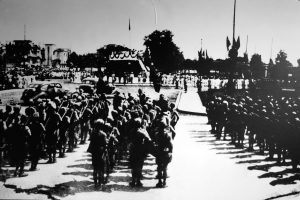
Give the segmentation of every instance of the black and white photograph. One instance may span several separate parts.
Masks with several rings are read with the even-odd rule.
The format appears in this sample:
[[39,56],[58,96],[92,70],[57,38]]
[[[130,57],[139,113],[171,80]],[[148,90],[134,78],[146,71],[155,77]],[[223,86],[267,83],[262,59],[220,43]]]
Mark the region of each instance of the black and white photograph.
[[0,199],[9,200],[199,200],[292,200],[300,199],[300,0],[294,0],[0,0]]

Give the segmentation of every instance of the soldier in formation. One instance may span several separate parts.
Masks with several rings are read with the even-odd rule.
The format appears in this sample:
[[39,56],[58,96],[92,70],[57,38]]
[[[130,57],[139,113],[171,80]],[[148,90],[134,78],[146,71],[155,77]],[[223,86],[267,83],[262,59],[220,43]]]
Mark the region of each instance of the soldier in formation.
[[35,102],[31,102],[29,107],[25,111],[23,115],[19,106],[7,106],[4,113],[1,109],[0,116],[0,124],[1,128],[0,137],[0,162],[7,161],[12,165],[16,167],[14,176],[25,176],[24,169],[26,158],[31,162],[30,170],[37,170],[38,161],[42,158],[47,158],[49,163],[56,163],[57,153],[59,157],[64,157],[66,151],[72,152],[79,143],[84,144],[89,138],[90,142],[88,152],[92,153],[92,165],[94,169],[93,175],[95,186],[97,187],[104,184],[108,181],[109,176],[118,162],[125,158],[129,158],[129,166],[132,172],[132,179],[130,183],[131,187],[141,187],[142,172],[144,161],[149,153],[155,156],[158,167],[158,180],[157,187],[166,187],[167,167],[172,157],[173,146],[172,142],[176,134],[174,129],[179,119],[179,115],[175,110],[175,105],[170,103],[164,95],[160,95],[159,100],[155,101],[146,95],[142,90],[138,90],[136,97],[130,94],[126,95],[117,92],[112,101],[112,106],[104,94],[95,94],[91,97],[84,94],[76,94],[52,100],[48,99],[40,99]]
[[259,153],[263,154],[267,152],[270,159],[273,159],[275,154],[277,154],[277,162],[280,163],[285,162],[288,157],[291,159],[293,169],[296,169],[300,159],[300,136],[299,132],[300,128],[300,99],[293,97],[277,97],[269,95],[261,96],[252,96],[245,94],[246,95],[232,97],[232,96],[223,95],[215,96],[207,103],[207,110],[208,118],[212,128],[211,132],[216,135],[216,139],[221,139],[222,133],[224,141],[227,135],[230,136],[231,144],[237,145],[235,147],[243,148],[245,145],[245,136],[248,136],[248,150],[253,151],[255,146],[257,146]]

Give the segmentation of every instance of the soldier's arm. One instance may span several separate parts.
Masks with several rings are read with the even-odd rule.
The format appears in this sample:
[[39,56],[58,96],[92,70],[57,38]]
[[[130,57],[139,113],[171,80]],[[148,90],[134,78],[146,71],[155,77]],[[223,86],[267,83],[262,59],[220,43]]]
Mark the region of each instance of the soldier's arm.
[[25,126],[25,134],[26,132],[27,136],[31,136],[31,131],[29,127],[27,126]]
[[41,122],[40,125],[42,132],[45,132],[45,127]]
[[169,126],[170,129],[172,133],[172,139],[174,139],[176,135],[176,132],[172,126]]

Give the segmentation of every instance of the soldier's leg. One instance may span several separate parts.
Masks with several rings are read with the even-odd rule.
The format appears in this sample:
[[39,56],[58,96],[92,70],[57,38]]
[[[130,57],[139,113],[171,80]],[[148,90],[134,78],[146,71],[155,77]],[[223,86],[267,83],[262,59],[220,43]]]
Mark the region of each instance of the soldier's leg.
[[19,167],[20,167],[19,176],[19,177],[26,176],[28,175],[26,174],[24,174],[24,169],[26,157],[26,154],[24,154],[20,159],[18,163]]
[[80,133],[78,127],[76,127],[76,129],[74,131],[74,139],[73,148],[76,148],[78,143],[79,135]]
[[19,161],[15,161],[15,167],[14,176],[16,177],[18,174],[19,169],[20,165],[19,167]]
[[72,130],[71,129],[69,133],[68,148],[68,152],[72,152],[73,150],[74,136],[74,134]]
[[48,162],[46,163],[52,163],[53,162],[52,158],[52,154],[51,145],[49,142],[47,145]]
[[104,169],[102,166],[100,170],[99,168],[98,175],[99,173],[98,180],[99,185],[104,184],[104,172],[105,174]]
[[35,148],[34,150],[32,150],[30,157],[31,165],[30,170],[32,170],[32,171],[36,169],[37,162],[38,160],[37,155],[38,153]]
[[216,131],[216,139],[218,139],[219,140],[221,136],[221,131],[222,127],[220,123],[221,122],[217,122]]
[[282,163],[286,163],[287,151],[286,147],[283,147],[282,152]]
[[0,151],[0,174],[3,170],[2,169],[3,155],[2,157],[3,153],[1,149]]
[[136,178],[137,178],[136,182],[136,186],[141,187],[144,185],[141,183],[142,175],[142,170],[144,162],[144,159],[140,159],[138,162],[137,171]]
[[249,134],[249,150],[251,150],[252,152],[254,143],[255,139],[254,141],[254,135],[252,131],[250,131]]
[[59,153],[59,157],[62,158],[63,156],[63,145],[62,138],[60,138],[58,142],[58,147],[57,145]]
[[224,126],[224,131],[223,140],[226,140],[226,136],[228,131],[228,126],[226,122]]
[[158,176],[157,174],[158,182],[156,185],[156,187],[162,187],[163,185],[162,179],[163,177],[163,170],[161,164],[159,164],[157,168]]
[[131,188],[132,187],[136,186],[136,171],[135,167],[132,167],[131,174],[132,172],[132,179],[130,183]]
[[167,164],[166,164],[163,169],[163,186],[166,186],[167,172]]
[[275,145],[273,141],[269,140],[268,142],[269,150],[269,158],[272,159],[274,158],[275,149]]
[[52,160],[54,164],[56,161],[56,148],[54,144],[52,151],[52,156],[53,160]]

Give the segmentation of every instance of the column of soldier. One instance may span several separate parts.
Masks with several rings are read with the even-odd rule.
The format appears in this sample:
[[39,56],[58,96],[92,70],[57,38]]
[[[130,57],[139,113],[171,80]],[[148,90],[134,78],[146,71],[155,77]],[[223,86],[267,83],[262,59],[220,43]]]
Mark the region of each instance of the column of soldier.
[[248,94],[245,95],[236,97],[224,95],[214,96],[207,104],[207,111],[209,122],[212,128],[211,132],[215,135],[217,139],[221,139],[223,133],[224,141],[228,135],[229,136],[232,144],[239,148],[245,148],[244,140],[246,135],[248,138],[248,143],[246,146],[249,151],[258,150],[260,154],[268,153],[268,159],[274,159],[275,154],[278,164],[286,163],[286,159],[291,159],[291,163],[294,170],[296,170],[300,160],[300,98],[290,97],[275,97],[270,95],[258,96],[251,96]]
[[83,144],[89,139],[90,143],[87,151],[92,154],[92,163],[94,170],[93,175],[95,186],[98,187],[106,183],[109,175],[112,171],[117,162],[129,157],[129,161],[132,172],[132,180],[129,186],[141,186],[142,173],[143,163],[149,153],[153,154],[156,158],[158,177],[157,187],[164,187],[166,184],[167,172],[167,165],[171,161],[173,148],[172,141],[175,136],[175,126],[179,118],[178,114],[174,109],[175,105],[171,103],[161,94],[159,101],[153,101],[145,95],[143,91],[139,89],[137,98],[135,98],[129,93],[127,97],[117,92],[113,99],[113,105],[109,102],[104,94],[95,95],[90,97],[81,94],[70,97],[65,96],[61,99],[57,98],[53,100],[40,99],[36,102],[31,104],[25,111],[25,115],[21,114],[19,105],[14,107],[7,105],[5,112],[1,111],[0,120],[1,120],[0,145],[1,149],[0,162],[0,170],[4,161],[9,161],[10,166],[15,166],[14,176],[26,176],[23,169],[28,158],[31,164],[30,170],[37,170],[38,163],[41,158],[48,159],[48,163],[55,163],[57,154],[60,157],[64,157],[66,151],[71,152],[76,148],[79,143]]

